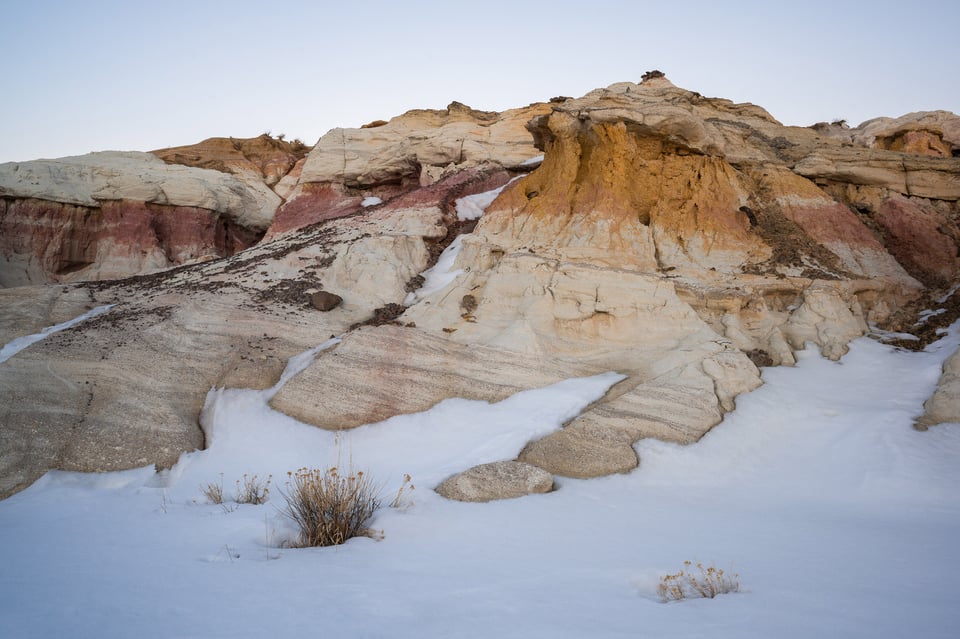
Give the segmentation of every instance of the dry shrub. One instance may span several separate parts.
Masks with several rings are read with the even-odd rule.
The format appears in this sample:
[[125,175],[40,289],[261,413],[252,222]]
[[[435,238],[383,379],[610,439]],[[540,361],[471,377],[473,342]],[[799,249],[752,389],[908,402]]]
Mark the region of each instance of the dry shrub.
[[728,575],[721,569],[717,569],[712,565],[704,569],[703,564],[697,563],[694,570],[692,562],[684,561],[685,569],[675,574],[669,574],[662,577],[658,589],[661,599],[665,602],[690,598],[713,598],[720,594],[739,591],[739,574]]
[[372,536],[367,524],[380,505],[379,490],[363,472],[350,470],[347,475],[341,475],[337,467],[332,467],[326,470],[302,468],[294,473],[289,473],[288,492],[281,492],[286,502],[286,508],[282,513],[295,523],[299,531],[298,545],[303,547],[339,545],[356,536]]
[[269,497],[269,486],[273,477],[270,474],[265,481],[259,480],[257,475],[250,476],[244,474],[242,480],[236,480],[236,494],[235,501],[240,504],[248,504],[259,505],[265,503]]
[[221,479],[217,482],[213,483],[209,483],[205,486],[201,486],[201,492],[212,504],[223,504],[223,495],[222,474]]

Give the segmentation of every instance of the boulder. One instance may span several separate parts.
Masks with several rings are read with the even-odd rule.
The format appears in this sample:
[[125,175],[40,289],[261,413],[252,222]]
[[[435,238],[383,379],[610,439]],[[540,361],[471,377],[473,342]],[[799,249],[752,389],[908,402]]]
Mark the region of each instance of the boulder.
[[316,309],[320,311],[325,312],[332,310],[338,306],[344,300],[341,296],[325,291],[319,291],[310,295],[309,298],[311,305]]
[[301,176],[301,183],[339,183],[351,187],[374,186],[413,178],[422,186],[432,183],[440,176],[462,169],[488,163],[495,163],[505,167],[516,167],[537,154],[529,134],[524,127],[531,117],[549,111],[550,106],[541,103],[500,113],[478,111],[454,101],[445,110],[413,110],[392,119],[381,126],[356,129],[333,129],[322,137],[308,155]]
[[514,461],[500,461],[476,466],[464,472],[449,478],[436,487],[436,492],[447,499],[469,502],[485,502],[495,500],[516,498],[531,494],[550,492],[553,488],[553,476],[541,469],[526,463]]
[[941,377],[933,394],[924,404],[924,414],[916,420],[916,427],[920,430],[925,430],[930,427],[946,423],[960,423],[960,350],[958,350],[944,363]]

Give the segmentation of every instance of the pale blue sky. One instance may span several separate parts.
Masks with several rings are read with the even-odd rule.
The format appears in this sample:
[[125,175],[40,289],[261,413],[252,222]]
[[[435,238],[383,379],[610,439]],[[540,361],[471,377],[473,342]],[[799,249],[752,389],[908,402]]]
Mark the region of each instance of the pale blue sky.
[[645,70],[662,69],[676,85],[707,95],[760,104],[785,124],[804,125],[841,118],[855,124],[872,117],[935,109],[960,110],[960,2],[953,0],[858,2],[725,2],[503,1],[283,2],[216,1],[0,0],[0,162],[70,155],[105,149],[142,150],[192,143],[211,136],[251,137],[268,130],[312,143],[330,128],[389,118],[411,108],[442,108],[454,99],[479,109],[501,110],[560,95],[579,96],[592,89],[625,80],[638,81]]

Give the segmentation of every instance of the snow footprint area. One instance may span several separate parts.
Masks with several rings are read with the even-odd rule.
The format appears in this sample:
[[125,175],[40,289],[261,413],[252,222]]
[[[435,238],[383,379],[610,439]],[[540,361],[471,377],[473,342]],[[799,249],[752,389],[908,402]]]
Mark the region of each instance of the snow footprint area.
[[38,333],[17,338],[4,345],[0,351],[0,363],[3,363],[24,349],[56,332],[61,331],[106,312],[113,308],[116,304],[110,304],[97,307],[75,318],[59,324],[44,328]]

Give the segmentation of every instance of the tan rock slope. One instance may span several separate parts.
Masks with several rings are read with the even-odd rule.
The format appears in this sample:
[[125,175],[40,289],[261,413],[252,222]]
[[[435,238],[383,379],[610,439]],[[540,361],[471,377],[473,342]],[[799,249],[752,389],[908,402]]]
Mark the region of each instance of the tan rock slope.
[[[425,409],[450,396],[497,401],[519,390],[614,369],[626,378],[559,432],[529,444],[507,474],[480,469],[447,483],[454,498],[483,499],[545,489],[550,483],[530,466],[564,476],[591,477],[636,467],[635,441],[647,436],[682,443],[694,442],[735,408],[736,396],[761,384],[758,366],[792,364],[795,351],[811,343],[833,359],[874,325],[903,331],[958,282],[960,159],[956,158],[955,116],[939,112],[850,129],[840,126],[784,127],[762,109],[681,90],[654,72],[644,80],[496,114],[453,103],[444,111],[415,111],[359,129],[330,131],[301,162],[264,140],[250,148],[220,139],[158,154],[189,167],[138,158],[139,163],[222,181],[205,204],[242,192],[260,203],[246,179],[279,190],[273,207],[220,206],[223,218],[262,213],[254,227],[268,232],[264,240],[229,256],[124,280],[0,289],[0,338],[22,336],[108,301],[119,305],[105,315],[45,339],[0,365],[0,467],[0,495],[22,488],[49,468],[104,470],[174,462],[179,453],[204,445],[198,416],[211,386],[268,387],[278,379],[286,358],[336,335],[344,340],[283,386],[272,406],[317,427],[341,429]],[[462,235],[452,282],[431,293],[412,296],[424,271],[458,234]],[[478,223],[459,219],[456,200],[505,186]],[[5,165],[4,206],[41,200]],[[83,169],[64,174],[62,193],[77,193],[103,170]],[[22,247],[36,225],[8,226],[8,245]],[[343,299],[322,312],[310,303],[321,289]],[[202,208],[196,198],[175,205]],[[81,266],[83,278],[103,272]]]

